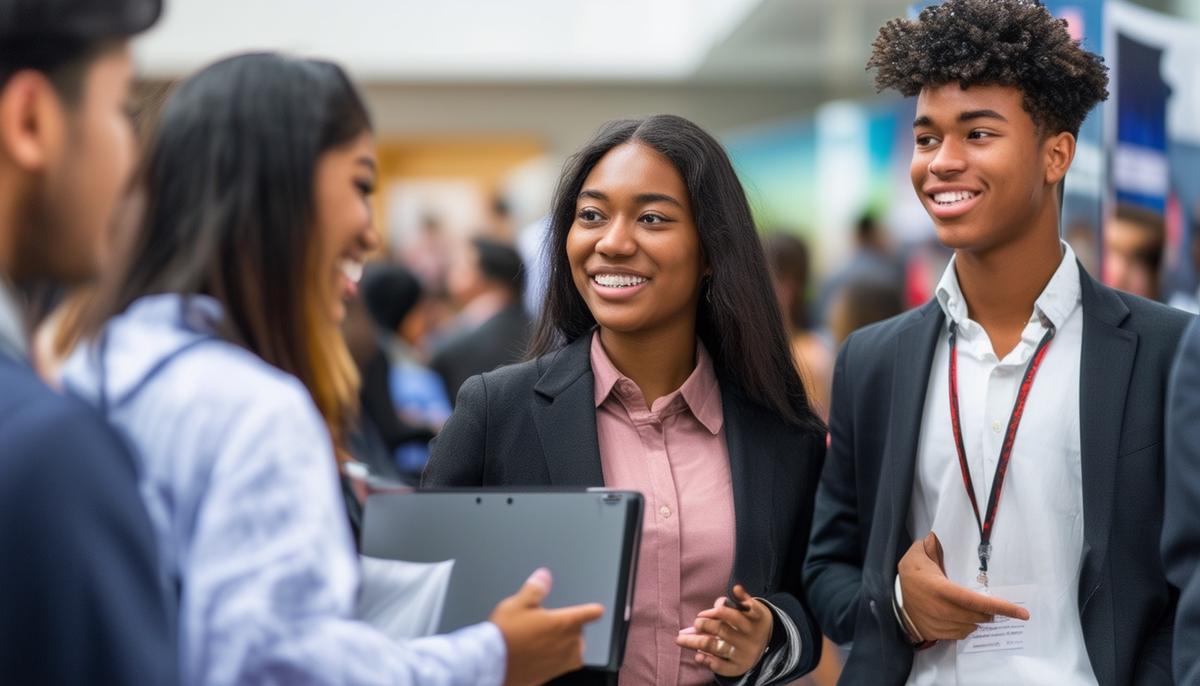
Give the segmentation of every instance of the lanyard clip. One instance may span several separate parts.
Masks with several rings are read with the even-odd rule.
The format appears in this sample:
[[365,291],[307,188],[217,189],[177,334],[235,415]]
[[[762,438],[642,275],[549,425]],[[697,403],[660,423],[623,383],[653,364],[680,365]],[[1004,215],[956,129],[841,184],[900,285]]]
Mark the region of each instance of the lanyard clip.
[[978,554],[980,563],[979,572],[977,579],[978,582],[985,590],[988,586],[988,563],[991,553],[991,547],[990,543],[981,543],[978,547]]

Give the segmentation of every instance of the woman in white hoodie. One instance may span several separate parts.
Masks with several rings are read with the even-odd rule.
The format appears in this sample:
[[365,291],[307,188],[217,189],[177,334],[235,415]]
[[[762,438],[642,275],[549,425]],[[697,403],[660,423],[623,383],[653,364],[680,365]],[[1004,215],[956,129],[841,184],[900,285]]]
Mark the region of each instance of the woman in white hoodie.
[[581,664],[581,625],[600,615],[595,605],[551,611],[539,607],[550,580],[540,571],[514,596],[499,605],[490,621],[447,635],[397,644],[351,616],[360,576],[337,480],[347,422],[353,412],[357,378],[338,328],[368,252],[376,246],[369,199],[377,173],[369,116],[360,97],[337,65],[259,53],[216,62],[182,84],[166,104],[141,174],[146,208],[121,277],[103,299],[92,338],[68,360],[63,379],[68,389],[95,404],[123,433],[141,460],[142,492],[155,524],[165,572],[178,595],[181,676],[187,684],[279,683],[472,685],[541,682]]

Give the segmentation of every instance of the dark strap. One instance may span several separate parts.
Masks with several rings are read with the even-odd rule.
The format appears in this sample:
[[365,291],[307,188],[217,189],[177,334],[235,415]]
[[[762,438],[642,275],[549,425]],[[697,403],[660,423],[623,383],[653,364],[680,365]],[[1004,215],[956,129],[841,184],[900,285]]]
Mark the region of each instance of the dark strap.
[[198,337],[182,345],[174,351],[158,360],[131,390],[110,406],[107,385],[107,371],[106,360],[108,345],[108,331],[102,335],[99,345],[98,396],[98,407],[103,416],[108,417],[111,410],[115,410],[129,401],[139,393],[153,380],[173,362],[195,347],[208,342],[222,340],[214,336],[207,335]]
[[949,392],[950,412],[954,441],[962,478],[980,533],[980,541],[978,552],[981,573],[985,579],[991,552],[991,535],[1017,432],[1034,379],[1051,341],[1055,334],[1055,328],[1051,325],[1039,343],[1027,366],[1012,409],[997,463],[988,499],[982,517],[971,478],[960,421],[957,382],[957,355],[956,344],[957,324],[951,321],[949,335]]

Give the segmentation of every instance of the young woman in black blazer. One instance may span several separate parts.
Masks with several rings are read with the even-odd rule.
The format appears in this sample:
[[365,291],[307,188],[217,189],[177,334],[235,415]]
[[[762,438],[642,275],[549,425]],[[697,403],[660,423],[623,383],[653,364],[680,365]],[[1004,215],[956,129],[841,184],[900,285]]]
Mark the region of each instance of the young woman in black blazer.
[[[607,428],[616,419],[603,415],[597,380],[619,374],[626,412],[653,410],[696,385],[695,377],[703,371],[719,390],[716,428],[692,434],[717,461],[725,486],[711,501],[732,504],[731,532],[708,532],[704,546],[724,539],[732,572],[726,584],[722,572],[714,596],[728,588],[751,609],[744,613],[709,602],[696,618],[680,616],[681,631],[658,622],[651,637],[661,671],[635,671],[627,658],[620,682],[686,684],[713,681],[754,684],[785,683],[811,670],[819,659],[821,637],[803,599],[801,568],[808,542],[814,497],[825,451],[825,428],[808,403],[790,350],[749,206],[729,159],[715,139],[686,119],[662,115],[645,119],[610,122],[568,163],[553,200],[549,245],[550,282],[530,361],[471,378],[461,389],[455,411],[435,443],[421,485],[440,487],[603,486],[614,459],[638,468],[650,460],[665,460],[669,451],[627,450],[637,439],[616,447]],[[709,514],[692,493],[672,494],[693,504],[674,513],[664,506],[660,516],[703,521]],[[605,683],[605,675],[578,671],[558,683]],[[693,472],[687,487],[708,493],[719,477],[696,479]],[[660,511],[648,507],[648,530]],[[634,594],[656,592],[639,584]],[[695,579],[681,578],[679,589]]]

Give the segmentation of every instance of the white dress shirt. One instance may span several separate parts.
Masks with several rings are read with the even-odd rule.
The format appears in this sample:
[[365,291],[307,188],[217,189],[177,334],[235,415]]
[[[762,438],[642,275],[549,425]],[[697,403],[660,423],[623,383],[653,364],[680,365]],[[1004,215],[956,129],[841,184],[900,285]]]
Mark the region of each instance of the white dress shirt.
[[942,543],[946,573],[951,582],[977,589],[979,530],[962,481],[949,412],[949,323],[956,322],[960,419],[966,455],[981,517],[986,507],[1003,439],[1024,372],[1049,323],[1057,329],[1032,385],[1016,437],[994,524],[988,586],[1000,597],[1002,586],[1035,586],[1025,650],[961,655],[959,641],[943,641],[916,654],[908,684],[923,686],[937,684],[1008,684],[1068,686],[1096,683],[1083,638],[1077,600],[1083,543],[1083,507],[1080,454],[1079,383],[1083,318],[1079,269],[1072,249],[1064,244],[1062,261],[1037,301],[1019,344],[1002,359],[996,357],[988,335],[978,323],[970,320],[952,259],[936,289],[936,297],[948,320],[936,346],[925,400],[908,526],[915,541],[934,531]]

